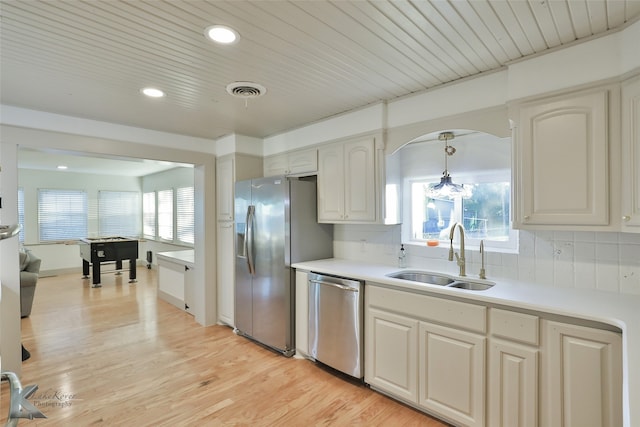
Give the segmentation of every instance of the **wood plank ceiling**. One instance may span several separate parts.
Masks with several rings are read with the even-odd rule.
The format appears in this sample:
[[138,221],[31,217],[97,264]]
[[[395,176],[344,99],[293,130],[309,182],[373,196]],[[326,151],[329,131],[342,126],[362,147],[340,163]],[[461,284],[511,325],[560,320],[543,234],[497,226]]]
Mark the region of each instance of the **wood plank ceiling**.
[[[501,68],[509,62],[624,27],[640,16],[640,0],[554,0],[292,1],[112,0],[90,1],[29,1],[3,0],[1,4],[1,103],[9,105],[213,139],[233,132],[262,138],[339,113],[433,88],[439,85]],[[213,44],[204,37],[205,27],[215,24],[229,25],[240,33],[240,41],[227,47]],[[255,82],[267,87],[267,93],[258,99],[237,99],[226,93],[225,85],[237,81]],[[156,86],[167,92],[165,99],[153,100],[140,96],[139,89],[145,86]]]

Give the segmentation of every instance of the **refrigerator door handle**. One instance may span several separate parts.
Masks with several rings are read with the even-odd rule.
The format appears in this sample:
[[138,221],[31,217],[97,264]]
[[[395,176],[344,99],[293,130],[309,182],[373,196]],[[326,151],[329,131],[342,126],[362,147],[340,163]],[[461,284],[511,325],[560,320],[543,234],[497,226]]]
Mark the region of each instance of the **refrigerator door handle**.
[[247,258],[247,263],[249,272],[251,275],[255,275],[255,265],[253,257],[254,247],[253,249],[254,243],[253,228],[254,222],[255,210],[255,206],[249,205],[247,209],[246,222],[246,229],[245,246],[244,250]]

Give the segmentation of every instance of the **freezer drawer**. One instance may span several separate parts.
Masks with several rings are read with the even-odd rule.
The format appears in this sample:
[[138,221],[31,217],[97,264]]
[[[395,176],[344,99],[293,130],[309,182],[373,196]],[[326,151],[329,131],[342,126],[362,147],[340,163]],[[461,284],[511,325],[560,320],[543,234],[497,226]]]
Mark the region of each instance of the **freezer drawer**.
[[357,378],[363,378],[363,300],[364,284],[359,281],[314,273],[310,273],[308,277],[309,289],[309,355],[316,360],[342,372]]

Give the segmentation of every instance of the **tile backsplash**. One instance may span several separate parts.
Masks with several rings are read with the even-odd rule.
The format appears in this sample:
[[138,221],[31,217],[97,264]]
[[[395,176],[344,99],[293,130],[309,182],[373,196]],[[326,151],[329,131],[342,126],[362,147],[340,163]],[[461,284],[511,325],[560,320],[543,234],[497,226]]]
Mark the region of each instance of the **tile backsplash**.
[[[603,290],[617,293],[640,295],[640,234],[600,232],[538,232],[519,231],[519,253],[504,253],[485,250],[485,266],[488,279],[505,278],[553,286]],[[400,226],[338,225],[334,229],[334,253],[335,257],[392,265],[396,265],[401,233]],[[414,268],[429,269],[457,274],[458,270],[456,263],[448,261],[448,246],[429,247],[404,243],[407,253],[407,265]],[[466,247],[467,269],[468,277],[477,277],[481,265],[478,247]]]

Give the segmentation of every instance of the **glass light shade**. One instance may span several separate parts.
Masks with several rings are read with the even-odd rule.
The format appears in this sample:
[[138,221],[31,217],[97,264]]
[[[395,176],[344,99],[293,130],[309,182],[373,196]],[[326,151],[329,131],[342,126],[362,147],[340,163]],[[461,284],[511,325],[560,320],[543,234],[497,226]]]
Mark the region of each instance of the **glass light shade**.
[[445,198],[451,199],[457,197],[467,198],[471,196],[471,189],[465,187],[461,185],[453,183],[449,174],[445,172],[441,178],[440,183],[433,186],[429,187],[426,193],[427,197],[440,199]]

